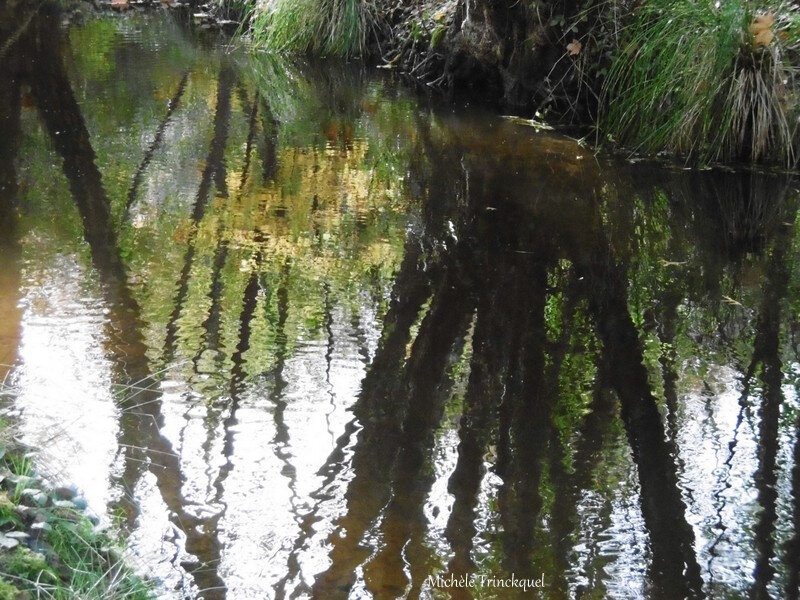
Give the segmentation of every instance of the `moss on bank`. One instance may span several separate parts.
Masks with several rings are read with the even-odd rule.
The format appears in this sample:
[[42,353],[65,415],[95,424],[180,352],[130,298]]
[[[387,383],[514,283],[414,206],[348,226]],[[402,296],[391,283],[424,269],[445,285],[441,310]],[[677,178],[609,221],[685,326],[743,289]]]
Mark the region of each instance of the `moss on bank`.
[[31,460],[25,456],[23,447],[13,441],[12,427],[0,417],[0,600],[24,600],[32,598],[67,600],[76,598],[106,600],[114,599],[147,600],[153,597],[148,585],[133,573],[121,558],[119,544],[108,534],[98,531],[93,521],[84,511],[85,504],[69,487],[50,489],[37,477]]

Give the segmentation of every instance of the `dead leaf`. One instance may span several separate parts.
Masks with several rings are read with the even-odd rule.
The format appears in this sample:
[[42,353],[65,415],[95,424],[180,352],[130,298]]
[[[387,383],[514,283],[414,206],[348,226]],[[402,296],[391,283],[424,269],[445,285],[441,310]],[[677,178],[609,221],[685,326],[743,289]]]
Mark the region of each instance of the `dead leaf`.
[[734,299],[726,295],[722,295],[722,298],[729,304],[736,306],[743,306],[741,303]]
[[759,47],[766,47],[770,44],[774,37],[774,35],[772,31],[768,29],[761,31],[755,35],[753,40],[754,46]]
[[128,0],[111,0],[111,8],[118,10],[125,10],[129,8],[129,4]]
[[571,43],[567,44],[566,48],[570,55],[573,56],[580,54],[582,49],[582,45],[580,41],[574,38]]
[[773,13],[769,13],[755,16],[753,23],[748,28],[752,38],[754,47],[765,47],[769,45],[774,38],[774,34],[772,30],[775,20]]
[[774,15],[771,11],[765,15],[757,15],[754,19],[753,25],[762,29],[768,29],[772,27],[774,23],[775,19]]

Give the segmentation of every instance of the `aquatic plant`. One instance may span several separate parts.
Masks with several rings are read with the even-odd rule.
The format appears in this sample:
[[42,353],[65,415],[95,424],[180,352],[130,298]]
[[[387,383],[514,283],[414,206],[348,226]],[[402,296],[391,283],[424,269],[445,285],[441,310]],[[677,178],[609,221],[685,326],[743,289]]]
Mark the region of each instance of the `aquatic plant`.
[[310,52],[323,55],[346,56],[359,55],[363,52],[366,32],[372,20],[372,6],[365,0],[273,0],[267,3],[254,2],[250,19],[250,34],[255,45],[270,50],[282,52]]
[[795,89],[795,62],[798,44],[798,14],[795,7],[788,5],[769,6],[744,0],[727,0],[723,2],[680,0],[647,0],[639,9],[626,30],[604,86],[601,99],[600,130],[615,142],[639,151],[651,153],[664,151],[696,162],[777,160],[789,165],[795,162],[797,99]]

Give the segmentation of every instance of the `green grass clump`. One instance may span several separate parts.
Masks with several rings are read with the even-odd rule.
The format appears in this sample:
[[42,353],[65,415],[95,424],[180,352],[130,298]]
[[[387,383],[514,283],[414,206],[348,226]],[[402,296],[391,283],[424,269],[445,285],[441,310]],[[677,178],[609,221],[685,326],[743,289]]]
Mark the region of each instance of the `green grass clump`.
[[42,555],[35,553],[26,547],[21,546],[16,548],[11,552],[0,555],[0,569],[19,581],[35,581],[39,585],[50,585],[55,584],[58,580],[54,570],[49,566]]
[[20,520],[18,515],[15,510],[15,504],[5,491],[0,491],[0,531],[5,527],[14,527],[20,525]]
[[110,549],[114,547],[113,540],[102,534],[94,534],[91,522],[85,519],[62,518],[55,516],[50,522],[52,529],[48,535],[48,541],[61,564],[67,567],[61,569],[61,577],[62,589],[67,593],[55,594],[56,597],[77,598],[147,600],[153,597],[143,581],[133,576],[125,563]]
[[[147,584],[134,574],[115,549],[118,544],[110,536],[95,531],[92,521],[78,508],[63,506],[52,506],[37,509],[48,528],[38,534],[39,552],[35,552],[22,543],[11,551],[0,549],[0,600],[17,600],[24,597],[58,600],[90,599],[95,600],[151,600],[153,596]],[[18,510],[23,491],[30,486],[48,495],[48,489],[34,479],[19,482],[10,489],[8,480],[2,484],[5,488],[0,490],[0,534],[15,531],[28,531],[33,517],[22,517]],[[32,461],[19,450],[11,434],[12,427],[3,420],[0,424],[0,471],[26,477],[35,476]]]
[[739,161],[780,161],[788,165],[795,164],[795,127],[798,105],[794,81],[798,42],[797,11],[790,5],[765,5],[746,0],[645,0],[626,29],[603,91],[601,102],[600,129],[617,143],[648,153],[667,152],[699,163]]
[[309,52],[315,54],[349,57],[361,54],[364,49],[366,32],[371,20],[371,10],[367,0],[274,0],[266,5],[256,3],[251,14],[250,31],[254,44],[269,50],[281,52]]

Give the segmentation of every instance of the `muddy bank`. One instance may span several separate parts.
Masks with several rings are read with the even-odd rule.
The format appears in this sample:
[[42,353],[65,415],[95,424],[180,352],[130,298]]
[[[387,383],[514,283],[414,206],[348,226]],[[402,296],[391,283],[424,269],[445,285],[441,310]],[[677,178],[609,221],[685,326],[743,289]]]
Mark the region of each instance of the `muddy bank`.
[[580,43],[571,45],[581,30],[586,31],[589,24],[586,15],[591,14],[591,3],[565,2],[508,2],[436,0],[425,3],[387,2],[380,8],[369,50],[369,57],[382,67],[397,69],[424,85],[507,111],[528,116],[547,115],[552,121],[590,124],[597,110],[597,99],[592,89],[596,83],[583,78],[579,63],[585,63]]

